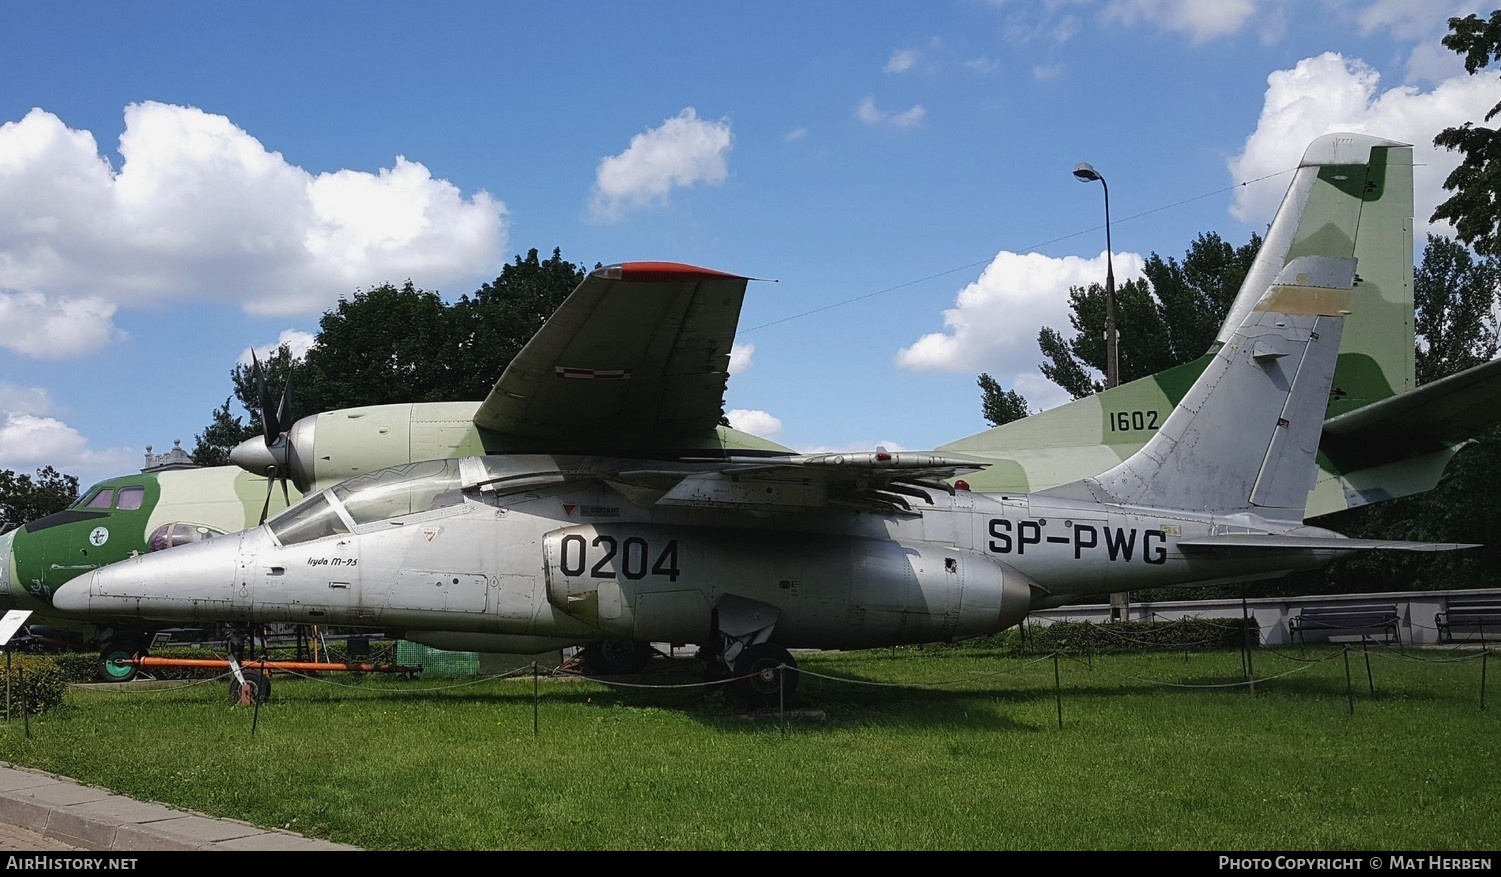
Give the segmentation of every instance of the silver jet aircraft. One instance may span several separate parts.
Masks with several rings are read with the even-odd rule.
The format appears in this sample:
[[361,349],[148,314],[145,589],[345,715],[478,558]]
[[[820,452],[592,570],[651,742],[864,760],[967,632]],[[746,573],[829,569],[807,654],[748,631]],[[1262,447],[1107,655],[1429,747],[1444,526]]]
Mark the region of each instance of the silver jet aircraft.
[[439,459],[370,472],[311,495],[258,528],[112,564],[64,584],[53,596],[58,610],[123,621],[323,624],[367,628],[449,649],[527,653],[609,641],[696,643],[712,672],[752,702],[774,702],[797,686],[793,649],[853,649],[965,639],[1011,628],[1036,608],[1059,605],[1084,595],[1183,584],[1261,579],[1319,566],[1359,549],[1451,549],[1454,545],[1352,539],[1303,523],[1344,319],[1357,288],[1354,259],[1311,256],[1294,259],[1280,273],[1143,449],[1104,473],[1034,493],[981,493],[956,480],[984,464],[932,454],[868,453],[662,461],[613,456],[521,454]]

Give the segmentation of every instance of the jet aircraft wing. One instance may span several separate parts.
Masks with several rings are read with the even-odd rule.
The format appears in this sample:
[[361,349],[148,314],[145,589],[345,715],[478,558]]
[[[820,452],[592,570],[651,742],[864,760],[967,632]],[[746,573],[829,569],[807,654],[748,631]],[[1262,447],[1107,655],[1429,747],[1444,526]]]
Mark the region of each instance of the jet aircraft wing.
[[711,432],[720,421],[731,348],[748,278],[678,263],[632,262],[597,269],[589,274],[509,364],[473,417],[479,428],[523,439],[625,447],[672,446],[677,439]]

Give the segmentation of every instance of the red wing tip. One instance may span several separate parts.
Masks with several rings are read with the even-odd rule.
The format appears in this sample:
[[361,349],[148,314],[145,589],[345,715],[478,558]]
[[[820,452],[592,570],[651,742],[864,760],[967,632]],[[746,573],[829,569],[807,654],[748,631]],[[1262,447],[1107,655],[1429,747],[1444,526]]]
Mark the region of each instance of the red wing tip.
[[640,261],[615,264],[596,269],[591,275],[608,279],[645,282],[684,281],[699,278],[714,278],[747,279],[742,276],[686,264],[662,261]]

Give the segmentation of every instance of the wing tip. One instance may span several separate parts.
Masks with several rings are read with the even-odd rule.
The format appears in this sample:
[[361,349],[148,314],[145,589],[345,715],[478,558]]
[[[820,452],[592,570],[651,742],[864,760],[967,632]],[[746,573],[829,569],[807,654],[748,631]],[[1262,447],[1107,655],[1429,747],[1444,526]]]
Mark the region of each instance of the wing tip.
[[743,276],[687,264],[663,261],[638,261],[619,263],[602,267],[591,272],[591,276],[605,279],[642,282],[681,282],[699,279],[748,279]]

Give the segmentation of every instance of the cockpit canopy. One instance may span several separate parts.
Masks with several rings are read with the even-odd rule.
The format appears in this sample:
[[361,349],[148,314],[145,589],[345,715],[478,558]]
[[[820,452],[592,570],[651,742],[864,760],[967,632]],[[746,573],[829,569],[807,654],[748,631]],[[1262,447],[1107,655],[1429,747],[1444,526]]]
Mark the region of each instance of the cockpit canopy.
[[563,468],[558,458],[542,455],[502,455],[416,462],[365,473],[326,490],[311,495],[266,523],[270,531],[283,546],[350,532],[351,528],[407,515],[463,504],[466,489],[500,493],[558,483],[577,473]]

